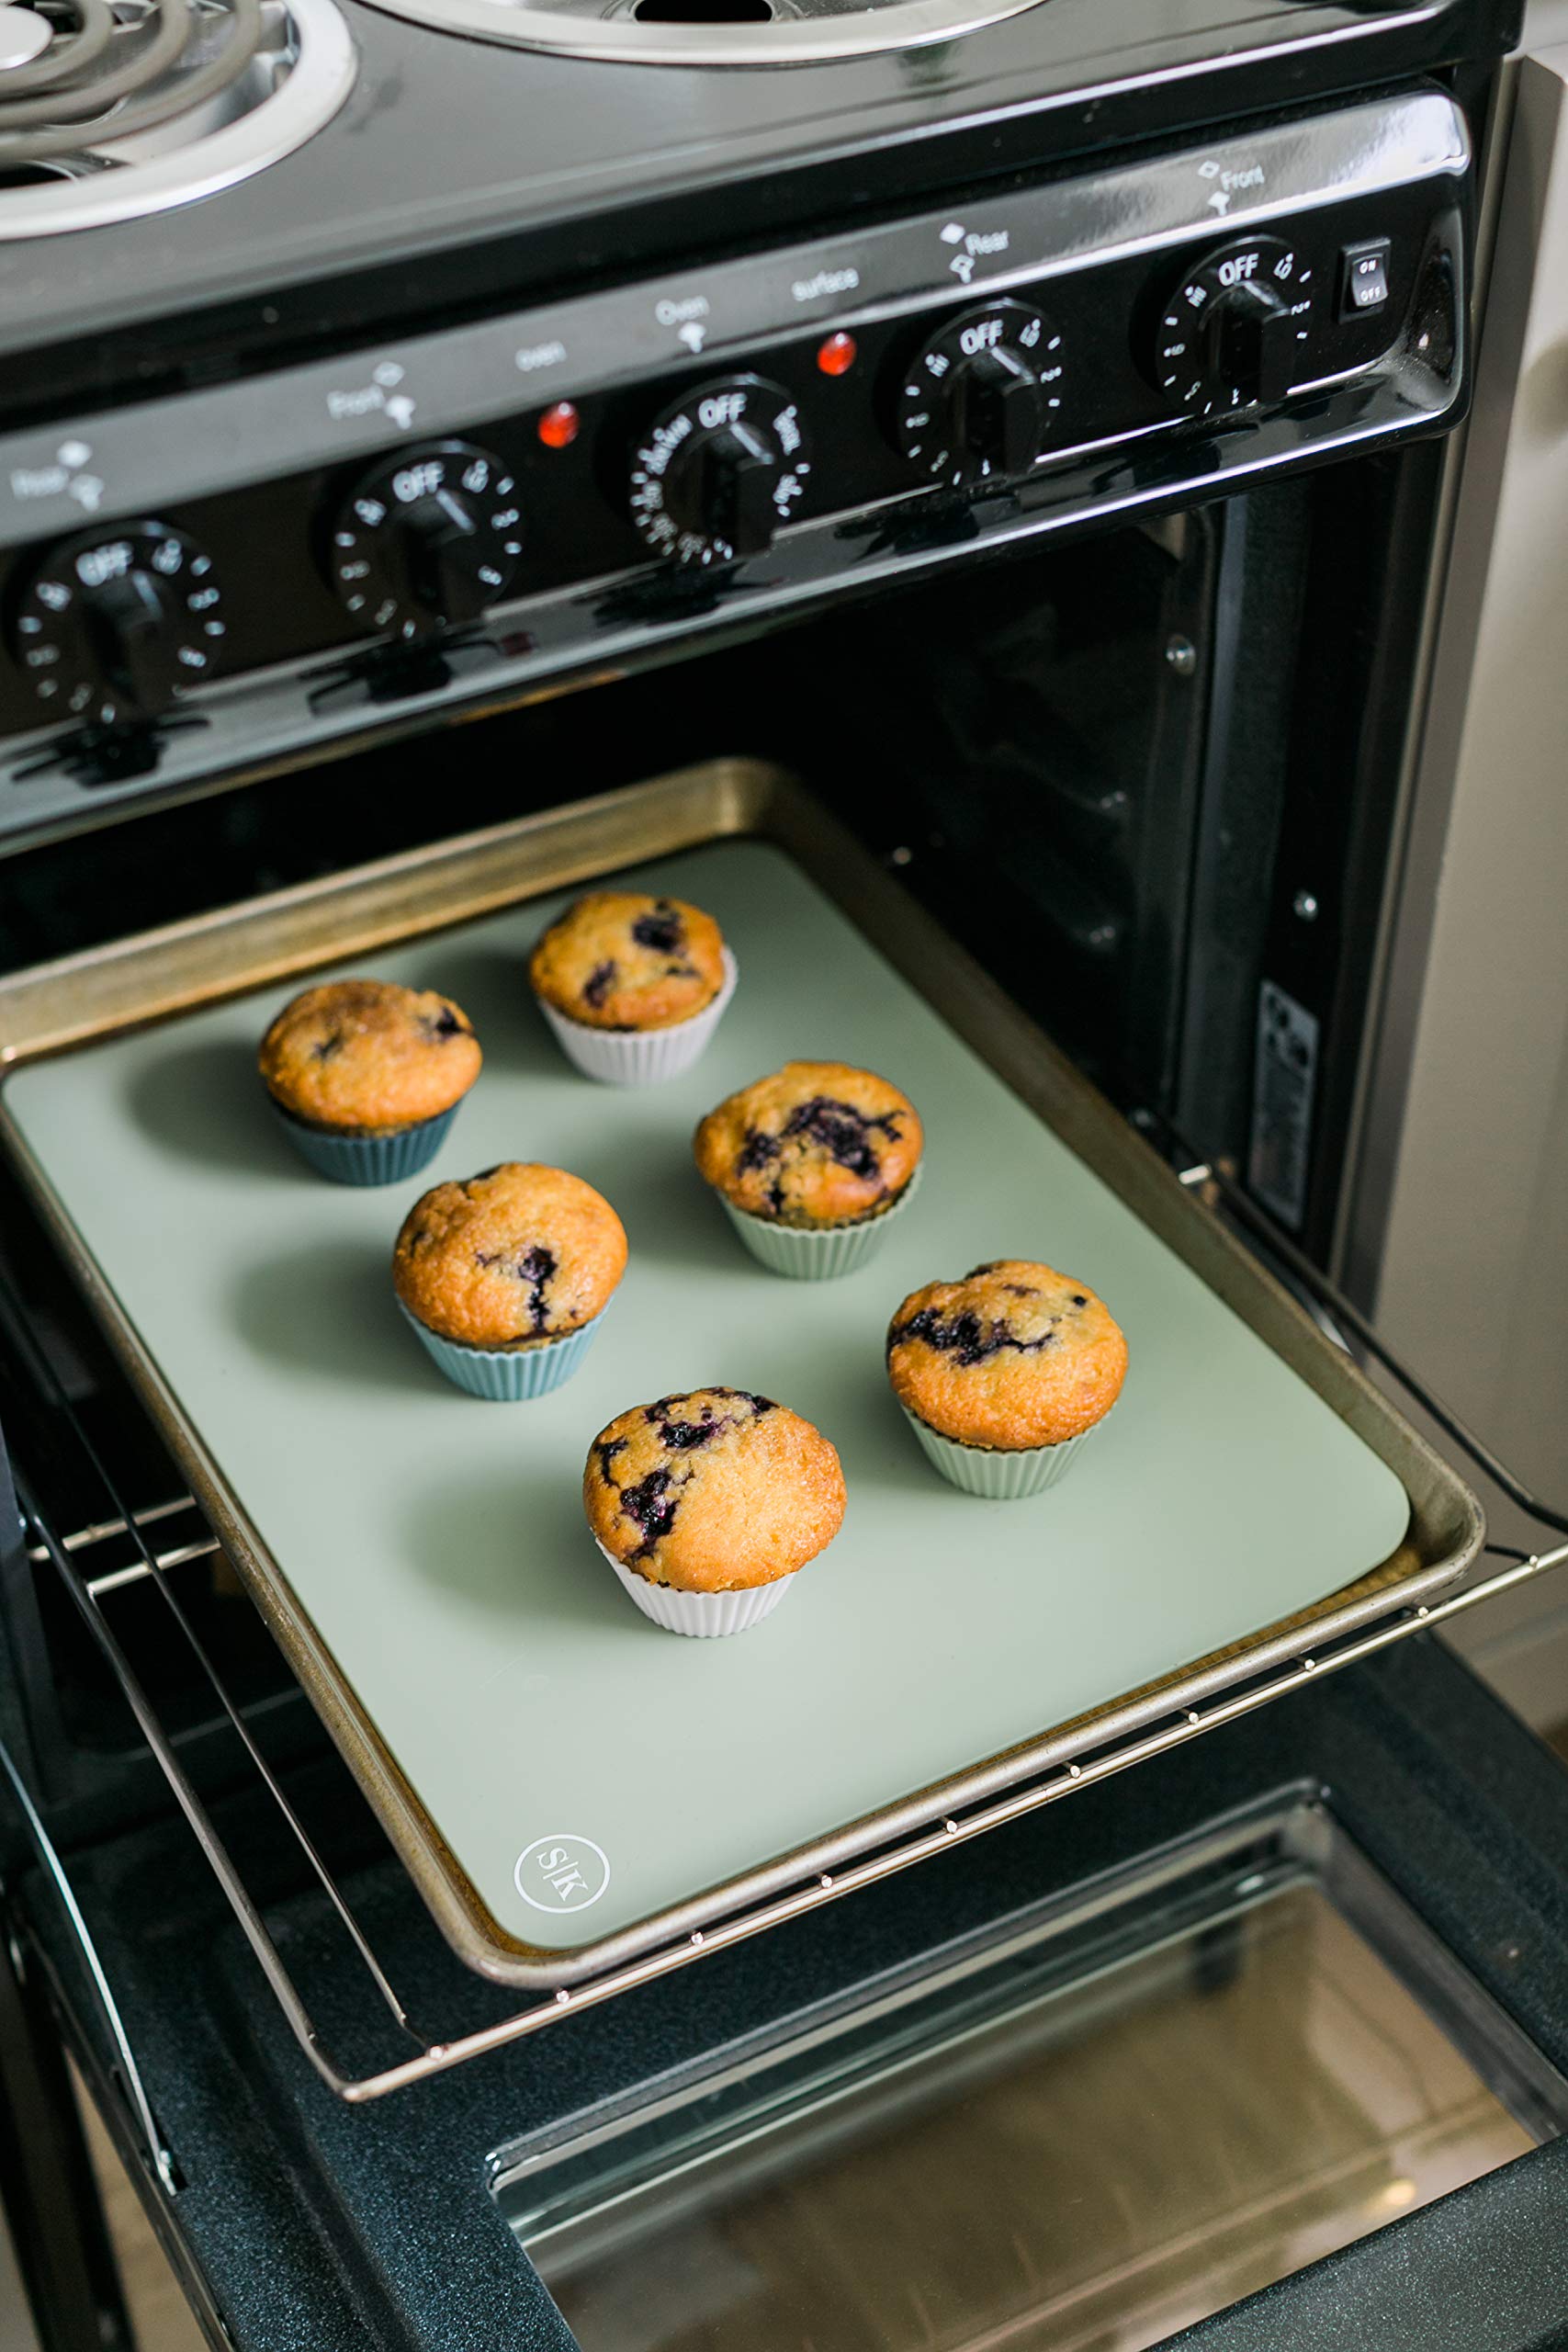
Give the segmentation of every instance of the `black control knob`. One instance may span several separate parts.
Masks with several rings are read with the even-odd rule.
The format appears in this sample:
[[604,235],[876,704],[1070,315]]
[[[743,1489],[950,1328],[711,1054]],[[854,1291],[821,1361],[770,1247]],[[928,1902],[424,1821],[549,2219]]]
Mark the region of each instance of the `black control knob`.
[[128,523],[116,531],[82,534],[55,548],[29,581],[17,605],[11,631],[12,650],[39,701],[53,715],[101,727],[160,716],[185,690],[202,682],[213,671],[226,629],[220,589],[209,555],[185,534],[150,518]]
[[1035,377],[1016,353],[1003,345],[985,353],[960,371],[952,397],[955,437],[960,453],[982,474],[993,471],[1008,476],[1022,475],[1032,466],[1040,450],[1045,419],[1044,401]]
[[1289,390],[1295,344],[1286,306],[1271,288],[1249,283],[1225,293],[1213,303],[1202,327],[1204,369],[1213,383],[1228,388],[1233,402],[1277,401]]
[[1031,304],[1009,300],[997,301],[961,314],[923,345],[899,381],[893,416],[894,437],[903,455],[931,478],[959,485],[1021,478],[1041,454],[1061,406],[1065,370],[1063,338],[1044,314]]
[[112,690],[140,711],[153,713],[167,709],[179,686],[180,608],[163,582],[146,570],[136,568],[104,583],[85,598],[84,616],[96,670]]
[[477,619],[492,597],[492,582],[484,576],[488,570],[483,534],[470,509],[447,488],[420,499],[396,517],[393,526],[398,568],[405,578],[408,600],[451,624]]
[[372,629],[406,638],[476,621],[504,594],[515,576],[522,549],[522,520],[513,481],[501,458],[471,443],[456,440],[418,446],[381,464],[359,482],[332,520],[329,573],[344,607]]
[[1293,248],[1276,238],[1260,236],[1235,242],[1212,253],[1182,279],[1159,322],[1152,371],[1157,384],[1181,413],[1204,415],[1278,402],[1304,372],[1303,346],[1311,337],[1312,275]]
[[667,497],[675,513],[686,514],[709,542],[728,546],[738,558],[761,552],[771,544],[778,516],[773,501],[778,465],[775,451],[752,424],[738,422],[695,437],[686,451],[676,456],[667,478]]
[[796,403],[783,387],[754,376],[733,376],[702,385],[661,413],[635,453],[629,502],[633,523],[653,551],[688,565],[729,562],[762,552],[802,498],[810,471],[809,449]]

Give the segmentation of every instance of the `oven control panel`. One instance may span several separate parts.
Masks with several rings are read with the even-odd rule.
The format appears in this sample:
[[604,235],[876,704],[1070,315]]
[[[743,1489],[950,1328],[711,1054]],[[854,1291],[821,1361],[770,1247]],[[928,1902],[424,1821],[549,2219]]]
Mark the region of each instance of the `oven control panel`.
[[78,800],[241,767],[382,722],[388,707],[457,702],[636,660],[642,651],[962,560],[1015,537],[1215,495],[1281,467],[1443,427],[1463,406],[1469,152],[1463,119],[1445,95],[1428,89],[1007,191],[846,234],[126,408],[0,442],[0,838]]

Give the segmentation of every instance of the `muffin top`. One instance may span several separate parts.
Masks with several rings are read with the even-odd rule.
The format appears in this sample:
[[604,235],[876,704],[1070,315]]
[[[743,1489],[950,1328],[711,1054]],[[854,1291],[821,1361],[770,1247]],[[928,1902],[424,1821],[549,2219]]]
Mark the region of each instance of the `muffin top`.
[[436,1335],[461,1345],[491,1350],[538,1343],[576,1331],[603,1310],[620,1281],[628,1256],[626,1234],[615,1211],[593,1188],[571,1173],[539,1164],[506,1163],[467,1180],[438,1184],[414,1204],[398,1236],[392,1266],[397,1295],[406,1308]]
[[694,1154],[702,1177],[740,1211],[789,1226],[806,1227],[855,1222],[890,1204],[908,1187],[920,1158],[924,1137],[919,1114],[903,1092],[874,1073],[838,1063],[794,1061],[727,1099],[707,1114],[695,1131]]
[[718,925],[703,910],[680,899],[629,892],[599,892],[581,897],[546,931],[532,952],[529,978],[536,994],[558,1012],[592,1027],[622,1032],[662,1029],[700,1012],[718,995],[725,982],[724,943]]
[[367,1133],[394,1131],[447,1112],[466,1094],[479,1075],[482,1057],[472,1028],[461,1009],[442,995],[377,979],[353,978],[314,986],[290,1001],[272,1022],[259,1048],[259,1071],[274,1100],[296,1117],[325,1127]]
[[845,1482],[835,1448],[811,1423],[766,1397],[726,1386],[664,1397],[622,1413],[601,1432],[590,1449],[582,1484],[585,1511],[595,1538],[623,1566],[651,1581],[694,1592],[719,1592],[768,1584],[795,1572],[826,1548],[839,1531],[845,1507]]
[[1005,1260],[978,1266],[959,1282],[931,1283],[905,1298],[886,1335],[889,1378],[900,1401],[936,1432],[960,1442],[1002,1450],[1019,1450],[1063,1442],[1096,1424],[1113,1406],[1123,1382],[1128,1354],[1122,1332],[1102,1302],[1088,1287],[1040,1262]]

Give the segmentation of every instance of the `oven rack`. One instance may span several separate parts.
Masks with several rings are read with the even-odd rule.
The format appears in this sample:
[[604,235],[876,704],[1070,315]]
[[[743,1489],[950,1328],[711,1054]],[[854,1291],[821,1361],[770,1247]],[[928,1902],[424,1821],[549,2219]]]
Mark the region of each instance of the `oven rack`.
[[[1201,1705],[1175,1712],[1134,1736],[1113,1738],[998,1798],[942,1814],[926,1829],[891,1842],[835,1871],[807,1877],[782,1894],[576,1985],[520,2006],[494,2022],[444,2037],[421,2029],[303,1817],[265,1756],[179,1595],[176,1571],[224,1555],[194,1498],[181,1492],[131,1501],[110,1473],[43,1350],[25,1344],[29,1367],[111,1507],[104,1517],[68,1529],[58,1525],[17,1465],[17,1494],[29,1563],[53,1575],[118,1684],[300,2049],[330,2092],[348,2104],[366,2104],[515,2043],[567,2017],[671,1974],[1166,1753],[1419,1632],[1433,1630],[1568,1561],[1568,1542],[1517,1558],[1446,1597],[1313,1647]],[[336,1924],[394,2038],[397,2054],[360,2073],[339,2063],[316,2023],[309,1997],[282,1955],[265,1911],[186,1769],[174,1734],[149,1698],[110,1621],[115,1596],[140,1584],[156,1589],[218,1710],[238,1738],[249,1769]],[[66,1870],[14,1758],[0,1745],[0,1767],[13,1790],[32,1845],[69,1917],[150,2164],[166,2186],[175,2177],[129,2039]],[[1292,1270],[1377,1355],[1466,1452],[1544,1523],[1562,1525],[1561,1515],[1528,1494],[1457,1418],[1433,1401],[1304,1259]],[[1181,1177],[1217,1213],[1235,1189],[1205,1163],[1189,1163]]]
[[[221,1551],[210,1535],[159,1552],[141,1530],[197,1508],[188,1497],[173,1498],[114,1520],[60,1533],[22,1486],[20,1490],[30,1559],[52,1567],[108,1663],[301,2049],[333,2093],[351,2104],[370,2101],[526,2037],[569,2013],[590,2007],[800,1916],[1171,1749],[1285,1695],[1303,1683],[1371,1657],[1416,1631],[1432,1629],[1568,1560],[1568,1543],[1519,1560],[1436,1603],[1419,1605],[1368,1632],[1344,1636],[1201,1707],[1185,1710],[1134,1738],[1112,1742],[999,1798],[941,1818],[931,1830],[896,1843],[587,1983],[523,2007],[497,2023],[445,2041],[420,2033],[345,1895],[272,1768],[264,1758],[168,1578],[172,1569]],[[129,1583],[152,1578],[284,1824],[411,2053],[366,2075],[352,2075],[334,2061],[238,1866],[213,1824],[104,1614],[102,1600]],[[64,1896],[129,2080],[137,2083],[133,2060],[62,1865],[8,1755],[0,1758],[23,1804],[40,1859]],[[115,1536],[130,1536],[141,1556],[96,1576],[83,1559]],[[132,2087],[131,2102],[145,2131],[152,2111]]]

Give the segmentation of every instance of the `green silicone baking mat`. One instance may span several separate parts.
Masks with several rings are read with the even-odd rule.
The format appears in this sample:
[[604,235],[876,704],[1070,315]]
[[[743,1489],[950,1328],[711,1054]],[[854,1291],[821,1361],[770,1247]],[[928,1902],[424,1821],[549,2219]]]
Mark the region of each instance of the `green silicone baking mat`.
[[[779,846],[739,837],[639,866],[617,878],[710,908],[739,958],[739,989],[704,1060],[670,1085],[622,1092],[575,1075],[536,1012],[525,978],[527,950],[567,891],[337,966],[442,989],[469,1011],[485,1048],[484,1071],[429,1172],[381,1191],[339,1188],[310,1173],[276,1128],[254,1072],[256,1039],[301,978],[21,1067],[5,1083],[8,1119],[257,1541],[260,1567],[310,1631],[319,1661],[412,1800],[399,1826],[457,1892],[435,1907],[474,1963],[523,1983],[560,1981],[650,1920],[700,1918],[693,1901],[986,1762],[1006,1781],[1007,1752],[1319,1602],[1385,1561],[1406,1537],[1410,1498],[1385,1461],[1024,1105]],[[621,1593],[584,1528],[579,1482],[588,1441],[627,1405],[711,1383],[760,1390],[808,1416],[840,1449],[850,1494],[843,1532],[761,1627],[726,1641],[684,1640],[657,1629]],[[1100,1289],[1127,1330],[1131,1366],[1122,1398],[1061,1487],[1024,1502],[967,1498],[928,1467],[885,1383],[882,1341],[890,1311],[919,1283],[1010,1255],[1042,1257]],[[630,1235],[629,1271],[581,1371],[555,1395],[522,1405],[475,1401],[446,1382],[399,1316],[388,1276],[393,1236],[421,1190],[512,1157],[560,1163],[604,1191]],[[694,1123],[719,1097],[794,1056],[871,1065],[912,1093],[928,1128],[925,1183],[873,1264],[837,1283],[789,1283],[746,1256],[691,1165]]]

